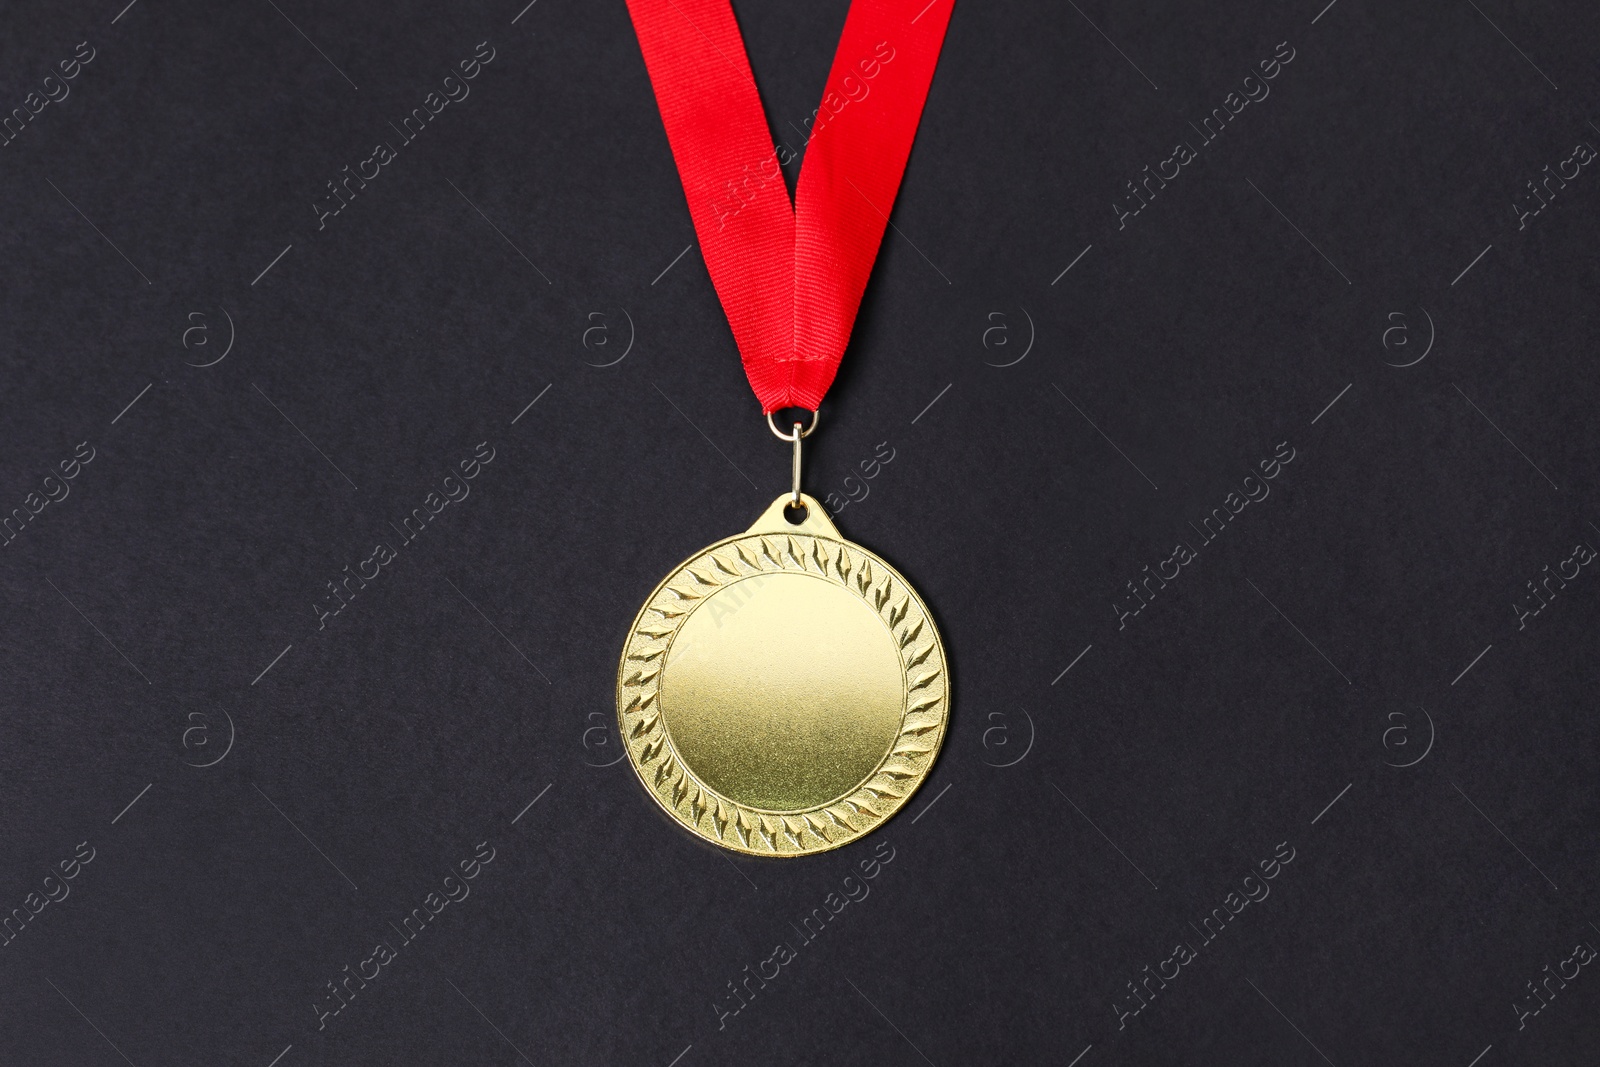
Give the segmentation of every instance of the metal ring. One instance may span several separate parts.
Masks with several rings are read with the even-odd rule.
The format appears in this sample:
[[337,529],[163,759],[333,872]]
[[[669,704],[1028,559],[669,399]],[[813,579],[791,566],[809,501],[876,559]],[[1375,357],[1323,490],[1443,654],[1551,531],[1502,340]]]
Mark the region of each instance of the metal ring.
[[[787,433],[779,431],[773,419],[775,412],[769,412],[766,417],[770,428],[774,435],[783,441],[788,442],[795,440],[794,430]],[[819,410],[812,410],[812,419],[809,427],[799,432],[799,437],[803,439],[811,435],[817,427],[820,414]]]

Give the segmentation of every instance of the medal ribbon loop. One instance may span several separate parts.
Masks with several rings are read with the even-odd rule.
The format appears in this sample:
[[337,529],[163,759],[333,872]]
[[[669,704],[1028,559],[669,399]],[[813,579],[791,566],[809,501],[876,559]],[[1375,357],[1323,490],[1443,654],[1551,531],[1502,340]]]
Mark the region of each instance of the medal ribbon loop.
[[705,262],[729,321],[751,386],[767,415],[785,406],[815,410],[835,377],[900,184],[945,34],[954,0],[853,0],[808,141],[792,207],[730,0],[627,0]]

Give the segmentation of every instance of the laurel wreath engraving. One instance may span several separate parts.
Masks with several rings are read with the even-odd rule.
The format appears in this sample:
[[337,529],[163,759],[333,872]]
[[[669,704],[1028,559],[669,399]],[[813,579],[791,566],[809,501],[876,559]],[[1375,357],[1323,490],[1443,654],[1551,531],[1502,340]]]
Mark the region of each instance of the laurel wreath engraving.
[[[625,648],[618,683],[619,718],[626,747],[643,784],[670,813],[701,836],[734,850],[761,855],[788,855],[833,849],[871,830],[904,804],[926,776],[940,747],[948,712],[948,687],[942,646],[931,619],[910,587],[889,566],[854,545],[812,535],[748,534],[717,544],[684,564],[658,588],[638,617]],[[905,677],[906,700],[897,740],[875,770],[849,794],[798,813],[765,811],[730,800],[698,779],[675,751],[660,714],[660,683],[674,637],[696,605],[726,585],[755,575],[800,572],[825,578],[855,594],[877,613],[897,642]]]

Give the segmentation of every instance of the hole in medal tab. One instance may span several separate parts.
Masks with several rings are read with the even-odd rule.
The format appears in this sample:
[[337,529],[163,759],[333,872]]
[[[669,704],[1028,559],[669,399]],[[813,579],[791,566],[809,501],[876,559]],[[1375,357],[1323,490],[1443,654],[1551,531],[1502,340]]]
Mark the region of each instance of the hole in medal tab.
[[783,513],[786,520],[792,525],[800,525],[805,522],[809,514],[807,506],[803,504],[797,506],[790,504],[784,507]]

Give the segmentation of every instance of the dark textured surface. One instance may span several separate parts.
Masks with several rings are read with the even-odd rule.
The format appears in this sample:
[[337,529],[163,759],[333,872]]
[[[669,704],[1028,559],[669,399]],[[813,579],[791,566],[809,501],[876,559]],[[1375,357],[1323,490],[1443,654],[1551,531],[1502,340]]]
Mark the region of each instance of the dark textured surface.
[[[877,271],[809,462],[808,488],[847,501],[836,521],[915,581],[941,622],[956,682],[953,724],[931,779],[905,813],[857,846],[805,861],[756,862],[720,854],[669,824],[635,783],[612,732],[615,655],[642,596],[690,551],[743,528],[788,484],[788,455],[763,426],[697,251],[692,228],[623,4],[139,3],[14,6],[0,38],[0,105],[17,108],[85,40],[94,56],[1,152],[0,507],[46,504],[0,551],[6,618],[0,629],[0,908],[21,910],[0,950],[0,1060],[7,1064],[1082,1064],[1594,1064],[1600,979],[1578,944],[1598,945],[1595,659],[1600,580],[1583,566],[1535,616],[1529,585],[1599,545],[1594,425],[1599,174],[1583,166],[1536,216],[1526,183],[1599,143],[1594,9],[1575,2],[1112,4],[960,4]],[[789,138],[815,106],[846,6],[835,2],[738,7],[776,138]],[[485,40],[494,57],[409,145],[392,128]],[[493,458],[409,544],[391,529],[483,443]],[[396,558],[319,630],[328,584],[382,541]],[[1294,55],[1209,144],[1194,128],[1265,59]],[[383,140],[396,158],[319,230],[316,203]],[[1197,155],[1135,216],[1111,206],[1182,139]],[[736,1015],[729,988],[782,943],[796,954]],[[408,942],[394,928],[445,889],[459,896]],[[378,973],[339,1013],[327,986],[348,967]],[[790,924],[861,892],[810,942]],[[1179,568],[1139,611],[1126,582]],[[1210,543],[1198,526],[1256,494]]]

